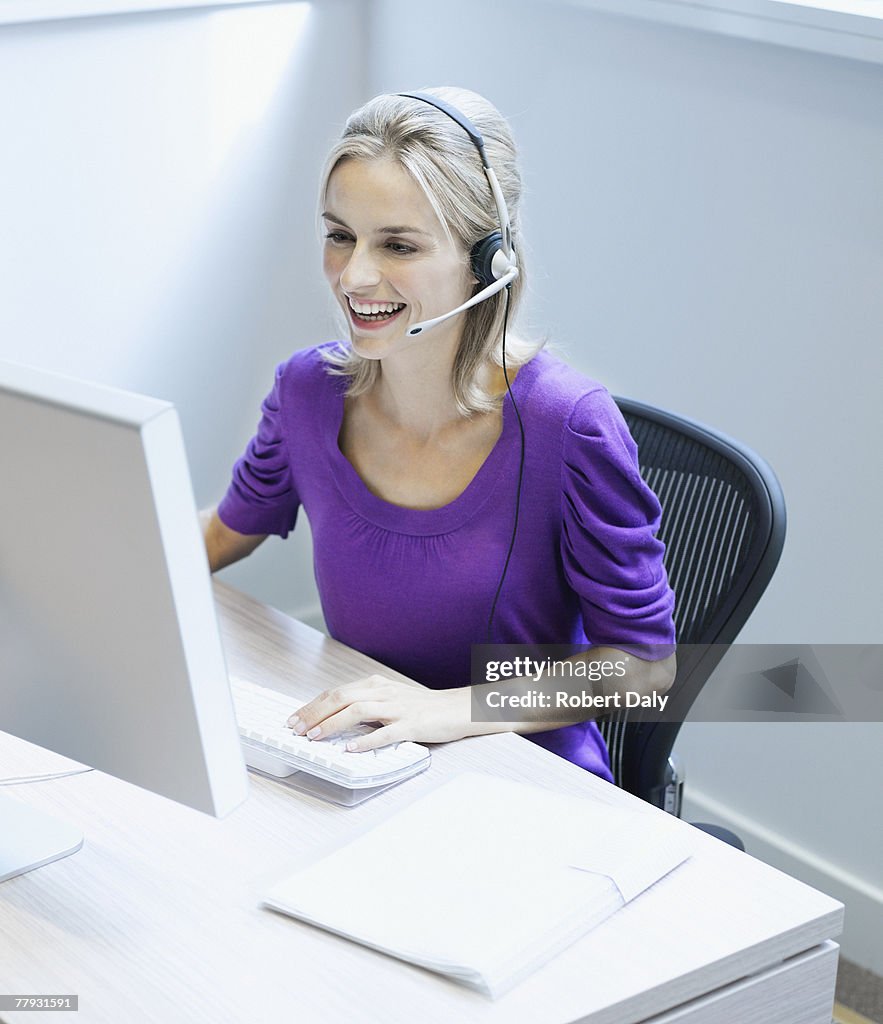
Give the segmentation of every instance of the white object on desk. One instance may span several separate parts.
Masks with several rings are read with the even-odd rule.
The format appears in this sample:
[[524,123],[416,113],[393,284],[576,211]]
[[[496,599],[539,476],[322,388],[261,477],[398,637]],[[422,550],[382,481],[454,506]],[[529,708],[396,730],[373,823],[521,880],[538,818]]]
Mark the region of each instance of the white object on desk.
[[[205,556],[177,413],[168,402],[0,360],[0,437],[11,440],[0,445],[0,653],[0,704],[3,730],[211,814],[224,815],[245,800],[247,789]],[[0,859],[6,879],[77,851],[83,843],[69,828],[0,801]]]
[[295,706],[291,697],[237,676],[230,676],[230,687],[233,691],[236,714],[246,762],[267,774],[283,778],[302,772],[319,777],[350,790],[378,789],[410,777],[429,767],[429,752],[422,743],[406,742],[392,743],[373,750],[356,753],[346,750],[346,741],[354,736],[372,732],[371,726],[364,726],[323,739],[310,739],[296,734],[285,725]]
[[83,833],[64,821],[33,809],[21,802],[0,794],[0,819],[4,827],[3,841],[0,845],[0,883],[21,873],[24,864],[28,870],[33,870],[78,851],[83,846]]
[[690,857],[689,832],[660,816],[620,809],[488,775],[465,772],[346,846],[286,879],[266,896],[267,905],[397,957],[457,979],[496,998],[581,937]]

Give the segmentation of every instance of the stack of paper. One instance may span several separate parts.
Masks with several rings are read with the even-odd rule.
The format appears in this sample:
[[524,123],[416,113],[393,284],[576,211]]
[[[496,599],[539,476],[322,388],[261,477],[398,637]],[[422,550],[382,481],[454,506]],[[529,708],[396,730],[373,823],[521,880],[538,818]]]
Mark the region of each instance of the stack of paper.
[[266,896],[266,905],[394,956],[450,976],[496,998],[686,860],[690,854],[689,830],[677,821],[651,811],[628,811],[491,776],[467,772],[448,782],[352,842],[281,882]]

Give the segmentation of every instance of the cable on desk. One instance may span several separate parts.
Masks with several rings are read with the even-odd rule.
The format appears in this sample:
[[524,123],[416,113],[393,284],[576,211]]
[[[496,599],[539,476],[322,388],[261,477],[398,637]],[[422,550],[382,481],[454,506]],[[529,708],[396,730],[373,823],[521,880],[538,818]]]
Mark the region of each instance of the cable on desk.
[[79,769],[60,772],[28,776],[13,777],[5,779],[0,779],[0,787],[34,783],[37,782],[50,781],[55,779],[84,774],[95,770],[92,768],[88,767]]

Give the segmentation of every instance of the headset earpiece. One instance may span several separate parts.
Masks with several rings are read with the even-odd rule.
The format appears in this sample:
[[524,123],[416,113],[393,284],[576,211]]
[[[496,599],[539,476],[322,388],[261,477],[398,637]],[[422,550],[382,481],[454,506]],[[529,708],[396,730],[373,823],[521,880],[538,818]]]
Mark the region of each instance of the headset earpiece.
[[492,285],[501,275],[497,273],[494,264],[494,258],[502,249],[502,236],[500,231],[495,231],[476,243],[471,250],[471,269],[473,274],[482,288]]

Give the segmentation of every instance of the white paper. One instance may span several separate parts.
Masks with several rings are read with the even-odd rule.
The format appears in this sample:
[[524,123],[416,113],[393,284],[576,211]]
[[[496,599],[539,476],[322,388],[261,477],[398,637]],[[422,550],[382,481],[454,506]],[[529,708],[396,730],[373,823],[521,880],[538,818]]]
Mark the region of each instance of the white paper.
[[400,958],[443,973],[497,996],[540,966],[686,859],[691,852],[684,828],[673,821],[674,831],[652,813],[629,812],[492,776],[466,772],[447,783],[352,842],[282,881],[266,896],[267,905]]

